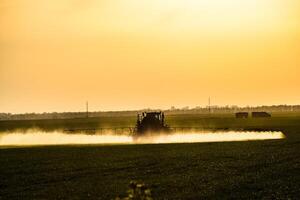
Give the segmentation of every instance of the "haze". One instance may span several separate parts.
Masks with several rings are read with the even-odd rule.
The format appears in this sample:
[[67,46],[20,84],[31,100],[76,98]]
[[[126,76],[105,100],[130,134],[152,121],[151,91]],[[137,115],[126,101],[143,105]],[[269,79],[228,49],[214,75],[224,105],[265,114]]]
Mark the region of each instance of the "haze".
[[150,144],[173,143],[187,143],[210,142],[219,142],[240,141],[263,140],[280,139],[284,139],[285,135],[281,132],[236,132],[232,131],[226,132],[194,132],[186,133],[164,134],[158,134],[150,135],[138,138],[135,141],[132,136],[124,134],[119,135],[113,134],[97,134],[93,135],[79,134],[66,134],[58,131],[58,132],[45,133],[37,130],[33,131],[30,131],[25,134],[24,132],[15,132],[5,133],[0,136],[0,149],[4,146],[17,146],[30,145],[55,145],[78,144]]
[[49,1],[19,0],[0,0],[0,112],[11,112],[78,111],[83,110],[85,101],[89,99],[91,110],[118,110],[148,108],[161,108],[206,105],[208,96],[212,96],[213,104],[225,105],[300,104],[300,98],[300,55],[300,4],[298,0],[154,0],[110,0],[53,0]]

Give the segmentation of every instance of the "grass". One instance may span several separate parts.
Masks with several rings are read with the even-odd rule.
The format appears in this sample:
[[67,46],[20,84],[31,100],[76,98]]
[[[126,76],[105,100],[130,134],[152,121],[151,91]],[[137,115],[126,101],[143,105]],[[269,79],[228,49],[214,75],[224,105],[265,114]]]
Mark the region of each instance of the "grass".
[[[143,182],[151,187],[153,199],[263,199],[298,199],[300,192],[300,156],[299,152],[300,146],[300,118],[296,116],[275,116],[270,119],[238,119],[228,116],[217,116],[209,117],[189,115],[190,116],[168,116],[168,124],[202,126],[206,128],[239,129],[254,129],[281,130],[286,134],[287,138],[283,140],[274,140],[243,142],[180,144],[132,145],[109,146],[91,145],[65,146],[51,146],[23,148],[0,149],[0,199],[112,199],[119,195],[124,196],[128,187],[128,183],[132,180]],[[117,119],[126,124],[132,119]],[[91,124],[97,123],[95,119],[88,119]]]

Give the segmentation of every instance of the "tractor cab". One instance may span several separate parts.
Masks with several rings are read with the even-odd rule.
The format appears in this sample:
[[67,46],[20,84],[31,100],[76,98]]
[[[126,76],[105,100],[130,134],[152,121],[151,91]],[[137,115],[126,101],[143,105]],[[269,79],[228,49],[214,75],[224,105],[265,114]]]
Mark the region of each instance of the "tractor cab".
[[169,130],[169,128],[168,126],[164,124],[164,113],[162,112],[143,112],[142,114],[138,114],[137,117],[136,131],[137,135],[142,135],[148,132],[165,132]]

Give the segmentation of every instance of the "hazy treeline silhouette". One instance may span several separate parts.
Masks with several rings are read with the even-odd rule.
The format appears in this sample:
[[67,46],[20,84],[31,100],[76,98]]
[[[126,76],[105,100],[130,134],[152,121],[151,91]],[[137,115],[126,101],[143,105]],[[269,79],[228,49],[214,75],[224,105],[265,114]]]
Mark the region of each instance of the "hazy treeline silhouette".
[[[182,108],[176,108],[173,106],[169,109],[163,110],[166,114],[170,115],[175,114],[196,114],[219,113],[224,113],[247,112],[259,111],[272,112],[300,112],[300,105],[273,105],[271,106],[262,106],[252,107],[248,106],[244,107],[234,106],[220,106],[200,107],[200,106],[193,108],[186,107]],[[0,113],[0,120],[25,120],[46,119],[57,119],[80,118],[87,118],[86,112],[48,112],[42,113],[30,113],[18,114],[4,113]],[[138,113],[148,111],[154,111],[158,109],[142,109],[144,110],[122,111],[103,111],[89,112],[88,117],[115,117],[130,116],[134,116]]]

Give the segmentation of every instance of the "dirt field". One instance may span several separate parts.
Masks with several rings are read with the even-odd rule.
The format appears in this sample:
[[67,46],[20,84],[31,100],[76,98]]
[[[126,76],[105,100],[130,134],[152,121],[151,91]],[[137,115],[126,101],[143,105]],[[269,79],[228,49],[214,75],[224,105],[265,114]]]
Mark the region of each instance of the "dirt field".
[[204,125],[208,128],[225,129],[255,129],[282,130],[288,138],[281,140],[274,140],[242,142],[180,144],[127,145],[111,146],[90,145],[72,146],[53,146],[18,148],[0,149],[0,199],[111,199],[119,195],[125,195],[130,180],[136,180],[146,183],[152,190],[154,199],[219,199],[238,198],[251,199],[255,198],[280,199],[298,199],[300,192],[300,118],[296,116],[279,116],[268,119],[235,119],[231,117],[219,117],[211,118],[192,116],[169,116],[169,124]]

